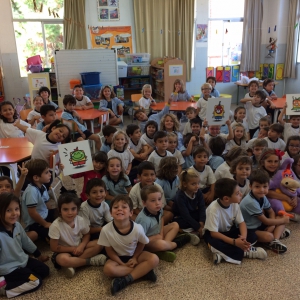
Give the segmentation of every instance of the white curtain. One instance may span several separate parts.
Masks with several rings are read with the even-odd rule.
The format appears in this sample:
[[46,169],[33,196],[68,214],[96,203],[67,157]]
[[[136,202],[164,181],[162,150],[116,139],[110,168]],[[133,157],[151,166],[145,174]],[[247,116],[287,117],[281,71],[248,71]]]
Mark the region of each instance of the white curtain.
[[[296,78],[296,71],[297,55],[297,51],[298,43],[300,14],[300,0],[290,0],[289,3],[289,16],[287,36],[287,43],[286,56],[284,70],[284,77],[295,78]],[[297,26],[295,25],[298,24]]]
[[255,71],[259,70],[260,59],[261,37],[261,29],[263,14],[263,6],[261,0],[245,0],[244,11],[243,33],[242,48],[241,60],[240,71],[244,72],[249,71]]

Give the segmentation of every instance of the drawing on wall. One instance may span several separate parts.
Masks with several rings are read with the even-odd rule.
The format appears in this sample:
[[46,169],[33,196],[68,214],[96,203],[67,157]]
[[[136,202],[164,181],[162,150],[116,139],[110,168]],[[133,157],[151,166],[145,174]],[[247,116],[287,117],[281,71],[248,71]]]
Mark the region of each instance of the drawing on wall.
[[206,119],[209,125],[223,125],[229,118],[230,109],[231,103],[231,98],[209,98],[207,105]]
[[286,115],[300,115],[300,94],[287,94],[286,97],[287,106],[286,111]]
[[46,78],[32,78],[32,85],[34,89],[38,89],[43,86],[47,86],[47,82]]
[[206,24],[197,24],[196,27],[196,42],[207,42],[208,38],[207,37],[207,29],[208,25]]
[[169,68],[169,76],[179,76],[183,75],[183,66],[181,65],[170,65]]
[[98,6],[98,17],[99,21],[108,21],[112,20],[115,21],[120,19],[119,4],[119,0],[97,0]]
[[58,145],[61,162],[64,166],[63,172],[64,176],[75,174],[88,171],[93,170],[93,165],[92,161],[90,148],[89,141],[82,141],[78,142],[71,143]]

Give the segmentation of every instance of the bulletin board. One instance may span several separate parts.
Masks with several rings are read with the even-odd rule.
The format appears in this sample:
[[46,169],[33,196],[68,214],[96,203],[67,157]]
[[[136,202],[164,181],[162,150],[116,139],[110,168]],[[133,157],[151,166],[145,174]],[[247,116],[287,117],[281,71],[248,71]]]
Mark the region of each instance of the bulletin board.
[[116,49],[118,57],[124,57],[126,53],[132,53],[132,41],[131,26],[89,26],[90,37],[91,41],[92,48],[105,49]]

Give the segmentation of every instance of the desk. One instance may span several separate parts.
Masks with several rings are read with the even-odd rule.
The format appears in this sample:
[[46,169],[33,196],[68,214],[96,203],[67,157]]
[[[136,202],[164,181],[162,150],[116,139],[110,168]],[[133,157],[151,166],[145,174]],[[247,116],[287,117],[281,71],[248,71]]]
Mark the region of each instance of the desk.
[[[104,120],[105,118],[105,121],[108,125],[109,119],[109,115],[108,111],[102,111],[95,109],[91,109],[87,110],[76,110],[76,111],[81,118],[85,121],[89,121],[90,123],[91,128],[91,132],[94,133],[94,119],[98,119],[99,117],[99,123],[101,124],[101,128],[100,133],[102,133],[103,126]],[[59,118],[61,118],[62,112],[57,112],[58,119]],[[106,118],[103,117],[106,116]]]
[[272,100],[272,101],[276,108],[275,107],[274,116],[274,122],[277,122],[278,115],[279,109],[283,109],[286,102],[286,98],[277,98],[276,100]]
[[8,167],[11,173],[12,179],[15,188],[16,182],[15,171],[11,166],[10,164],[15,164],[24,160],[29,159],[30,159],[32,151],[33,145],[26,137],[22,138],[6,138],[0,139],[0,166],[3,166]]
[[[180,101],[176,102],[172,102],[170,106],[170,111],[185,111],[187,107],[195,107],[193,108],[197,109],[197,106],[195,102],[183,101]],[[162,110],[165,106],[165,102],[160,102],[155,105],[151,106],[153,110]]]

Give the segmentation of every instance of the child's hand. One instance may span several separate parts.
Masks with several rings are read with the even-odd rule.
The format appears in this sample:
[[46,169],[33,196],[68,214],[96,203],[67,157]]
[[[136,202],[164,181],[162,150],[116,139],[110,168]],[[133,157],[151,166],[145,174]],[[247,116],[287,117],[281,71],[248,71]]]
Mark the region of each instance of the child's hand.
[[287,108],[288,107],[287,102],[284,104],[284,108]]
[[207,128],[208,124],[208,122],[205,118],[202,124],[203,128],[205,125]]
[[20,119],[17,119],[14,123],[13,125],[17,127],[18,127],[19,124],[20,126]]
[[122,115],[124,110],[123,108],[124,107],[120,105],[119,107],[119,111],[120,115]]
[[205,203],[206,204],[208,205],[209,204],[213,201],[213,197],[214,198],[212,193],[211,192],[207,192],[209,193],[203,194],[203,195]]
[[73,253],[75,256],[79,256],[82,255],[83,251],[84,253],[84,247],[85,249],[84,245],[80,244],[75,248],[75,251],[74,249]]
[[231,122],[229,118],[225,123],[228,127],[229,126],[231,125]]
[[147,158],[147,154],[145,153],[141,153],[140,156],[141,161],[142,160],[146,160]]
[[172,98],[169,98],[167,104],[170,105],[171,105],[172,101]]
[[244,251],[250,250],[249,249],[251,244],[244,239],[240,238],[236,238],[238,239],[235,239],[235,245]]
[[76,107],[76,110],[83,110],[84,109],[83,106],[80,106]]
[[46,222],[46,224],[42,227],[46,228],[48,228],[52,225],[51,224],[50,222]]
[[130,171],[130,170],[127,169],[125,172],[126,175],[129,175]]
[[130,259],[126,264],[127,267],[133,268],[138,264],[137,259],[133,257],[133,258]]
[[200,238],[201,236],[202,238],[203,232],[203,228],[205,227],[201,225],[199,229],[198,230]]
[[192,136],[189,142],[190,143],[194,143],[196,141],[196,137],[194,136]]
[[26,177],[28,173],[28,169],[26,168],[25,167],[25,161],[24,163],[23,161],[22,166],[21,168],[18,164],[18,168],[20,171],[20,176],[22,176]]
[[83,139],[86,139],[86,137],[84,133],[82,131],[80,134]]
[[276,106],[273,104],[271,104],[270,107],[272,109],[276,109]]
[[282,216],[283,222],[283,224],[288,224],[290,220],[291,219],[287,216]]
[[45,255],[43,255],[41,254],[37,259],[42,262],[45,262],[49,260],[49,257]]
[[63,166],[65,165],[61,163],[59,164],[59,168],[62,172],[63,171],[65,166]]

